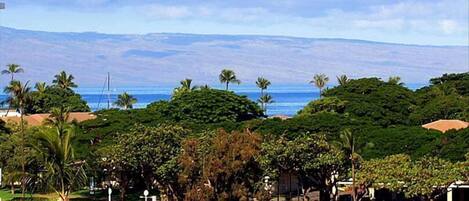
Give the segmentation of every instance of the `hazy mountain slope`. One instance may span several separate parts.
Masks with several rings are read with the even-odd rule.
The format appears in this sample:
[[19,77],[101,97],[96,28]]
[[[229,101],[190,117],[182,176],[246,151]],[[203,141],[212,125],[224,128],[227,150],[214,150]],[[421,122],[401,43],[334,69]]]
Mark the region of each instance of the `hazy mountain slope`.
[[[42,80],[50,81],[55,73],[62,69],[73,73],[81,86],[101,86],[108,71],[112,74],[114,84],[119,85],[150,85],[168,83],[176,83],[180,80],[189,77],[200,83],[216,83],[219,71],[225,67],[235,70],[242,81],[251,83],[257,76],[264,76],[277,83],[305,83],[316,73],[325,73],[332,77],[339,74],[346,74],[352,77],[400,75],[406,82],[426,82],[429,78],[448,72],[458,72],[469,71],[469,56],[468,47],[403,45],[340,39],[315,39],[267,36],[240,36],[177,34],[114,35],[91,33],[56,33],[20,30],[0,27],[0,65],[11,63],[18,63],[25,67],[27,73],[21,76],[33,81]],[[5,84],[7,78],[3,77],[1,84]]]

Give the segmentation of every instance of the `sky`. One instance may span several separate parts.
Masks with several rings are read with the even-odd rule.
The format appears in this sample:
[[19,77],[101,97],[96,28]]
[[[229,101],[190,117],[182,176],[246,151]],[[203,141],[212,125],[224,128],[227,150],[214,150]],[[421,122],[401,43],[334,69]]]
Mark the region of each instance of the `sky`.
[[174,33],[223,34],[275,35],[314,38],[335,38],[358,39],[385,42],[428,45],[469,45],[469,0],[203,0],[49,0],[0,0],[6,3],[6,9],[0,12],[0,25],[13,28],[59,32],[95,32],[119,34]]

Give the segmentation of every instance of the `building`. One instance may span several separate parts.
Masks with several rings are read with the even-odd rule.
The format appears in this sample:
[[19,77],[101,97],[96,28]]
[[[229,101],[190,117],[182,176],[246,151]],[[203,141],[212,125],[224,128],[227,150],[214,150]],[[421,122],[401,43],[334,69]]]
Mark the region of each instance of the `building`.
[[[35,114],[23,116],[25,121],[28,126],[39,126],[43,125],[44,121],[49,118],[50,114],[44,113],[46,114]],[[69,115],[69,122],[74,122],[72,121],[80,122],[87,121],[85,120],[95,119],[96,117],[97,116],[90,112],[71,112]],[[0,119],[6,122],[12,122],[19,123],[21,118],[19,115],[15,116],[8,115],[7,117],[0,117]]]
[[439,120],[426,124],[422,125],[422,127],[428,129],[437,130],[443,133],[444,133],[449,130],[457,130],[464,129],[469,127],[469,122],[467,122],[459,120]]

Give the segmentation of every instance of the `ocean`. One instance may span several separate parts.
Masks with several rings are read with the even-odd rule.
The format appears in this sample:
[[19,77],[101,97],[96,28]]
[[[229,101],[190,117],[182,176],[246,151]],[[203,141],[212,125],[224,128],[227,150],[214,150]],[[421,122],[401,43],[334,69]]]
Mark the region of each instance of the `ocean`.
[[[308,103],[319,98],[319,94],[318,89],[310,85],[272,85],[266,92],[270,94],[273,98],[274,102],[267,106],[267,115],[284,115],[293,116]],[[111,103],[115,102],[119,94],[126,92],[134,96],[137,100],[137,102],[134,106],[134,108],[143,108],[153,102],[161,100],[169,100],[172,92],[175,86],[157,86],[153,87],[145,86],[140,87],[111,87],[109,94],[110,96]],[[80,94],[90,107],[94,111],[107,108],[108,92],[101,87],[81,87],[74,90]],[[241,86],[234,85],[229,88],[239,95],[243,95],[254,101],[258,99],[260,95],[260,90],[256,86],[240,85]],[[424,84],[412,84],[407,86],[411,89],[416,89],[422,87]],[[0,99],[3,100],[6,98],[6,94],[1,94]]]

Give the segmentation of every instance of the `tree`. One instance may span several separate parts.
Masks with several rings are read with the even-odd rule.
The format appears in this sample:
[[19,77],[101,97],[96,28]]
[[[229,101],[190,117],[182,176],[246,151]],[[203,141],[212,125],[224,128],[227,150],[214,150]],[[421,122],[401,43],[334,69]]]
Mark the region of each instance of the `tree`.
[[433,200],[444,194],[450,185],[456,181],[465,179],[458,164],[454,164],[444,160],[432,157],[424,157],[418,160],[413,160],[407,155],[399,154],[386,157],[383,159],[375,159],[368,161],[364,161],[358,173],[358,180],[363,184],[367,186],[372,186],[376,188],[386,188],[392,191],[403,192],[407,198],[418,198],[421,200]]
[[62,201],[68,201],[72,190],[86,185],[86,175],[83,167],[85,162],[75,160],[74,148],[72,143],[76,135],[76,131],[75,127],[67,123],[69,114],[67,109],[54,109],[48,122],[52,125],[52,128],[43,127],[36,135],[37,144],[34,146],[39,155],[39,159],[43,169],[45,170],[40,177],[42,183],[59,195]]
[[228,90],[229,88],[229,84],[232,83],[240,84],[242,82],[238,79],[237,78],[235,72],[231,70],[227,69],[223,69],[219,76],[219,80],[220,82],[225,84],[225,90]]
[[258,160],[265,172],[273,178],[277,178],[282,174],[295,174],[298,176],[300,183],[303,188],[303,192],[306,196],[313,188],[320,190],[320,201],[327,201],[331,199],[332,189],[337,179],[335,181],[332,179],[333,175],[338,173],[342,169],[344,156],[341,151],[327,142],[325,136],[321,134],[308,134],[306,133],[292,140],[288,140],[285,138],[280,138],[271,141],[267,141],[262,144],[262,150],[261,155]]
[[117,136],[115,142],[98,150],[99,155],[106,160],[101,161],[101,165],[109,170],[112,177],[116,179],[120,185],[120,196],[121,200],[125,200],[125,195],[130,182],[141,179],[145,182],[145,186],[148,190],[152,186],[157,188],[161,194],[167,196],[171,195],[182,196],[179,190],[177,174],[179,170],[179,166],[176,162],[180,152],[181,142],[184,137],[188,135],[189,131],[179,126],[165,125],[161,125],[157,127],[149,127],[141,125],[134,125],[131,130]]
[[62,89],[69,90],[71,90],[71,88],[74,88],[78,86],[73,82],[74,78],[74,76],[72,75],[66,75],[68,74],[64,71],[61,71],[60,73],[54,76],[55,78],[53,81],[54,84],[58,87]]
[[392,76],[388,78],[388,83],[397,85],[401,85],[401,87],[404,83],[401,82],[401,78],[398,76]]
[[138,100],[131,95],[130,96],[127,92],[123,92],[125,93],[118,95],[118,100],[114,103],[118,106],[121,107],[125,110],[133,108],[133,103],[134,105],[137,101]]
[[[185,93],[172,99],[168,104],[165,110],[166,115],[176,121],[186,121],[200,123],[219,123],[228,121],[233,122],[248,120],[255,118],[262,117],[263,113],[257,104],[244,96],[239,96],[232,92],[212,89],[202,89],[200,90],[196,90],[189,93]],[[151,110],[152,105],[148,106]]]
[[337,76],[337,80],[339,84],[340,85],[342,86],[346,84],[350,81],[348,77],[345,75],[339,75],[341,76]]
[[272,83],[268,80],[262,77],[259,77],[256,82],[257,87],[261,89],[261,96],[264,95],[264,90],[266,90],[271,84]]
[[181,86],[174,89],[172,97],[175,97],[184,93],[190,92],[198,88],[194,86],[192,86],[192,79],[189,79],[187,78],[181,81],[180,82]]
[[352,180],[352,197],[354,201],[358,200],[357,199],[357,191],[355,187],[355,170],[356,162],[359,158],[359,155],[355,152],[356,150],[356,142],[355,137],[351,130],[350,129],[346,129],[342,131],[340,135],[340,139],[338,143],[339,148],[345,151],[345,155],[350,159],[351,166]]
[[329,80],[329,78],[324,74],[316,74],[315,76],[314,74],[313,80],[310,81],[310,83],[315,85],[319,90],[319,96],[322,97],[322,90],[325,86]]
[[272,97],[271,95],[267,94],[264,93],[264,92],[271,84],[272,83],[268,80],[262,77],[259,77],[256,82],[257,87],[261,89],[261,94],[258,100],[258,101],[261,105],[262,110],[265,112],[266,112],[266,104],[269,104],[273,102]]
[[267,104],[270,104],[274,102],[272,96],[269,94],[265,94],[261,96],[258,100],[259,103],[261,103],[261,107],[265,114],[266,112],[267,114]]
[[61,108],[59,107],[69,108],[71,112],[89,112],[90,108],[80,95],[76,93],[72,90],[64,89],[58,87],[52,86],[47,86],[44,91],[45,92],[35,91],[31,92],[31,103],[26,108],[26,112],[31,114],[40,113],[49,113],[52,108]]
[[347,103],[347,101],[340,100],[339,98],[335,97],[323,97],[322,99],[314,100],[307,104],[304,108],[299,111],[298,110],[298,115],[311,115],[316,113],[325,112],[329,112],[343,114],[345,111]]
[[409,116],[415,107],[416,100],[413,91],[402,86],[388,83],[382,81],[378,78],[364,78],[358,79],[350,80],[348,84],[343,86],[337,86],[324,92],[324,97],[336,97],[343,101],[347,101],[344,112],[355,118],[360,118],[366,120],[368,120],[374,124],[385,126],[400,124],[410,124]]
[[228,133],[220,129],[213,138],[205,139],[196,139],[192,138],[187,140],[183,143],[183,151],[179,160],[181,165],[180,181],[183,186],[188,186],[185,195],[185,200],[204,200],[208,201],[223,200],[248,200],[255,190],[255,184],[261,180],[261,171],[259,165],[255,160],[259,155],[261,147],[261,138],[256,134],[248,131]]
[[22,67],[21,69],[21,66],[17,64],[8,64],[6,69],[1,72],[1,74],[9,74],[11,76],[11,80],[9,81],[13,81],[14,79],[14,75],[18,73],[23,73],[24,71]]
[[41,94],[45,93],[45,92],[47,88],[47,86],[45,82],[37,82],[35,85],[35,87],[36,91],[40,93]]
[[11,94],[9,101],[10,105],[16,106],[20,112],[20,120],[21,142],[20,146],[21,148],[22,156],[21,160],[22,172],[21,182],[22,196],[24,199],[26,187],[26,169],[25,146],[25,121],[24,123],[25,108],[30,100],[30,88],[28,85],[29,81],[24,84],[23,85],[20,81],[12,80],[9,86],[5,87],[4,93]]

